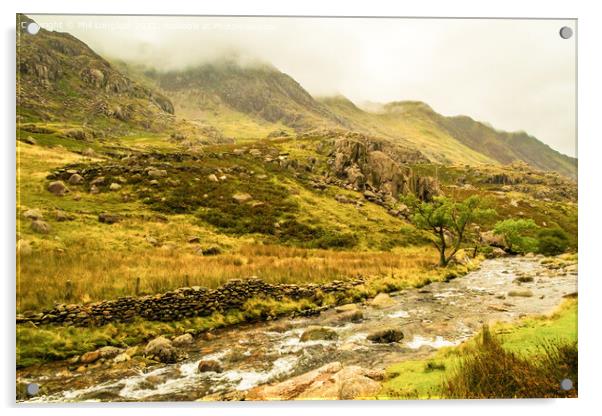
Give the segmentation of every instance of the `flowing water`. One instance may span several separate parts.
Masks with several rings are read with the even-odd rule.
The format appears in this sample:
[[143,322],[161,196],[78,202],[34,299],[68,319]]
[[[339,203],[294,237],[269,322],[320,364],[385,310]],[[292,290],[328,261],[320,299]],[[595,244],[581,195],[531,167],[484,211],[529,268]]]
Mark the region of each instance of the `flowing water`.
[[[391,294],[393,301],[390,306],[378,308],[367,303],[358,305],[365,318],[357,323],[341,322],[340,315],[333,309],[311,318],[283,318],[275,321],[239,326],[214,332],[216,337],[202,337],[186,350],[189,358],[176,364],[143,367],[133,360],[120,364],[106,363],[81,374],[67,370],[67,363],[54,363],[33,369],[20,370],[17,381],[40,384],[45,394],[32,398],[31,402],[99,400],[114,401],[196,400],[204,398],[242,398],[246,390],[264,383],[284,380],[334,361],[370,368],[382,368],[399,361],[427,356],[440,347],[457,345],[473,335],[487,322],[513,320],[525,315],[549,313],[562,302],[562,297],[577,292],[577,269],[552,269],[540,264],[540,258],[516,258],[486,260],[478,270],[446,283],[439,281],[421,289],[410,289]],[[368,333],[387,328],[397,328],[403,330],[404,338],[400,343],[378,344],[367,340]],[[300,341],[301,334],[310,326],[317,325],[330,328],[338,334],[337,340]],[[199,360],[216,360],[223,366],[223,372],[198,372]],[[532,291],[532,297],[508,296],[510,291]],[[525,274],[535,277],[532,282],[519,283],[514,279]]]

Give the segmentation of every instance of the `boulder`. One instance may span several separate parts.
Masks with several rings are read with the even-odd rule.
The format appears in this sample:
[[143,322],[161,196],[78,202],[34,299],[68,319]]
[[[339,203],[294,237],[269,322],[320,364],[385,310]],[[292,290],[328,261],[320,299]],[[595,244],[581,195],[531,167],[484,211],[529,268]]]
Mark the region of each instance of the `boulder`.
[[302,342],[318,340],[336,340],[338,337],[337,333],[331,328],[315,326],[310,326],[301,334],[300,341]]
[[31,228],[34,232],[42,234],[48,234],[51,230],[51,228],[49,224],[44,221],[40,220],[35,220],[31,222]]
[[498,247],[493,247],[491,251],[492,252],[487,253],[486,256],[488,258],[497,258],[507,256],[507,253],[502,249]]
[[109,187],[109,190],[114,191],[120,190],[123,187],[120,184],[116,183],[111,183]]
[[58,180],[60,181],[54,181],[49,183],[48,188],[47,186],[48,191],[55,195],[60,196],[62,196],[69,192],[69,190],[64,183],[65,182]]
[[112,346],[106,346],[96,350],[100,353],[100,357],[103,358],[107,359],[116,357],[124,351],[123,349]]
[[80,363],[85,364],[89,364],[94,362],[101,358],[101,353],[97,350],[95,351],[87,352],[82,355],[79,360]]
[[76,173],[75,173],[71,175],[68,180],[68,183],[72,185],[76,185],[82,183],[84,180],[84,178],[80,175]]
[[364,317],[362,311],[358,309],[354,310],[350,310],[339,314],[336,317],[338,322],[354,322],[354,323],[362,321]]
[[394,301],[388,294],[384,293],[380,293],[370,301],[371,305],[377,308],[384,308],[390,306],[391,306],[395,303]]
[[146,356],[156,359],[161,362],[166,363],[173,363],[177,361],[177,351],[170,340],[162,336],[159,336],[149,342],[145,348],[144,352]]
[[223,369],[220,363],[216,360],[201,360],[198,365],[198,371],[201,372],[211,372],[220,373],[224,370]]
[[187,333],[176,337],[172,340],[172,342],[174,346],[179,347],[186,346],[192,344],[193,340],[193,338],[191,334]]
[[252,200],[252,196],[250,194],[246,193],[236,193],[232,195],[232,200],[237,203],[240,204],[242,204]]
[[381,389],[380,381],[384,380],[384,372],[380,371],[367,369],[357,366],[344,367],[338,362],[332,362],[319,368],[276,384],[259,386],[250,390],[246,397],[247,400],[349,400],[367,398],[374,398]]
[[393,343],[401,341],[405,337],[402,331],[398,329],[383,329],[385,330],[380,330],[372,333],[367,336],[368,340],[375,343]]

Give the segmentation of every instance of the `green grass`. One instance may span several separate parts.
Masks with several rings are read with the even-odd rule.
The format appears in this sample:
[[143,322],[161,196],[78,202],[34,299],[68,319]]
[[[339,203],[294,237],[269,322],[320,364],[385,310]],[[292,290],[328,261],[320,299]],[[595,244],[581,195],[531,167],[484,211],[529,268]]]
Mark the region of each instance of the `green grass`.
[[[443,382],[457,370],[461,359],[476,345],[476,341],[481,335],[479,334],[458,347],[442,348],[430,357],[425,359],[404,361],[391,366],[387,370],[387,379],[384,383],[379,397],[384,399],[407,398],[442,398],[442,392],[441,387]],[[577,300],[567,300],[554,315],[526,318],[514,323],[500,323],[491,327],[491,333],[499,336],[503,347],[506,351],[513,352],[523,357],[533,357],[541,354],[543,345],[560,342],[572,343],[577,341]]]

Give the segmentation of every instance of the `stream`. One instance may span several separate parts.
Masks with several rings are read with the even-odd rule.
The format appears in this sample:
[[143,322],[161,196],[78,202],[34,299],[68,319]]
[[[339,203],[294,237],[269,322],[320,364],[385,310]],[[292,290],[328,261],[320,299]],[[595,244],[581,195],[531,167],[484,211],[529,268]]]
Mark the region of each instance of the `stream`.
[[[191,346],[184,348],[189,358],[175,364],[158,364],[146,367],[135,359],[122,363],[107,362],[81,372],[70,371],[68,362],[53,363],[17,371],[17,382],[36,383],[42,387],[41,394],[32,398],[28,402],[97,401],[174,401],[208,399],[242,399],[246,391],[261,384],[286,380],[332,362],[381,369],[400,361],[425,357],[440,347],[457,345],[478,332],[484,323],[495,321],[511,321],[527,315],[549,313],[561,303],[564,296],[577,292],[577,269],[574,263],[567,267],[554,268],[541,263],[541,258],[511,257],[484,261],[479,269],[449,282],[436,282],[420,289],[410,289],[390,294],[392,301],[388,306],[377,306],[368,301],[358,305],[365,318],[359,322],[341,322],[339,313],[334,309],[323,312],[318,316],[306,318],[283,318],[273,321],[243,325],[213,332],[214,336],[197,337]],[[373,343],[367,339],[368,334],[385,328],[397,328],[403,331],[404,337],[399,343],[383,344]],[[337,340],[315,340],[303,342],[299,339],[306,328],[317,325],[330,328],[338,334]],[[223,372],[198,372],[199,360],[214,360],[221,364]],[[517,276],[529,281],[523,283],[516,281]],[[512,291],[529,292],[518,296]]]

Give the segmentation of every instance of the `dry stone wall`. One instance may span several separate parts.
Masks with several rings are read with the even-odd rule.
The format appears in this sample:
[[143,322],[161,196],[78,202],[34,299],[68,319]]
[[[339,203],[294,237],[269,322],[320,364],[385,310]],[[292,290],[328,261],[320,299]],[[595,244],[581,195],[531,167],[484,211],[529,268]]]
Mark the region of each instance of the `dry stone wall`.
[[304,298],[315,298],[319,292],[326,293],[344,292],[364,282],[359,279],[341,281],[337,280],[323,284],[294,285],[290,284],[270,284],[258,278],[232,279],[219,288],[211,290],[204,287],[186,287],[161,294],[138,297],[127,297],[87,304],[58,304],[54,308],[38,313],[27,313],[17,316],[17,323],[31,322],[37,324],[58,324],[80,326],[95,326],[115,322],[128,322],[138,317],[154,321],[172,321],[199,316],[207,316],[215,312],[222,312],[232,309],[239,309],[248,299],[260,297],[271,298],[278,300],[285,298],[297,300]]

